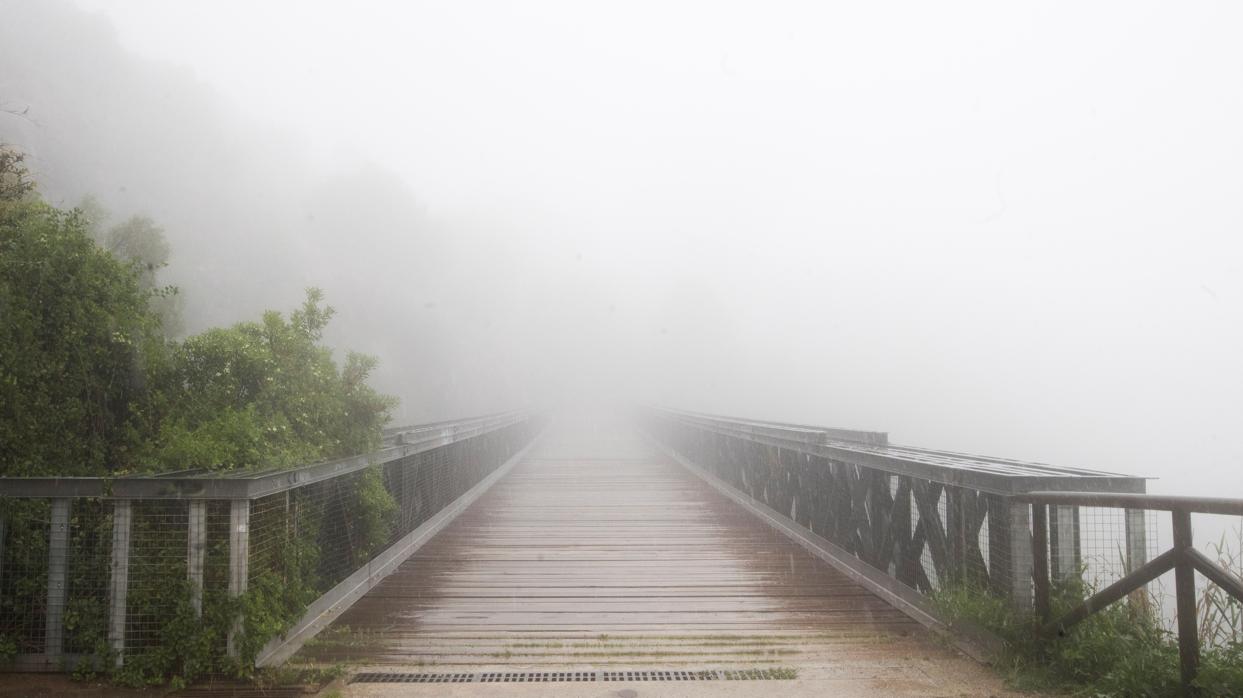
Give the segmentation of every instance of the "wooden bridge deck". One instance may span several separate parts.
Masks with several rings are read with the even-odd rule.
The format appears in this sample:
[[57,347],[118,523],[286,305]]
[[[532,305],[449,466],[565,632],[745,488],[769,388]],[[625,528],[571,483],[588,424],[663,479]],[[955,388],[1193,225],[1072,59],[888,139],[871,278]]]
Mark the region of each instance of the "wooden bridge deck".
[[784,537],[679,466],[659,456],[632,437],[565,433],[551,436],[474,504],[300,652],[297,660],[462,671],[464,666],[570,668],[608,664],[693,667],[786,667],[812,662],[871,677],[927,679],[925,670],[892,659],[928,653],[927,635],[913,621]]

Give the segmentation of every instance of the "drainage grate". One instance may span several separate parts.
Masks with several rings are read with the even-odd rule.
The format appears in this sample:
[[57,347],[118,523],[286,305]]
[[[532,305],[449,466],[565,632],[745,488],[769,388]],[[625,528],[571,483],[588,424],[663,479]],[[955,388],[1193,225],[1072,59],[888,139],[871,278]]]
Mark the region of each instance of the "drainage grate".
[[402,673],[366,672],[355,675],[349,683],[482,683],[505,682],[629,682],[674,681],[749,680],[786,680],[796,678],[797,670],[785,668],[721,670],[625,670],[621,671],[513,672],[451,673]]
[[351,683],[454,683],[475,682],[477,675],[466,673],[442,674],[412,673],[371,673],[360,673],[351,679]]
[[626,671],[608,671],[600,672],[602,681],[681,681],[714,680],[721,678],[718,671],[687,671],[671,670],[637,671],[628,670]]
[[489,672],[475,675],[479,682],[565,682],[596,681],[596,672],[577,671],[579,672]]

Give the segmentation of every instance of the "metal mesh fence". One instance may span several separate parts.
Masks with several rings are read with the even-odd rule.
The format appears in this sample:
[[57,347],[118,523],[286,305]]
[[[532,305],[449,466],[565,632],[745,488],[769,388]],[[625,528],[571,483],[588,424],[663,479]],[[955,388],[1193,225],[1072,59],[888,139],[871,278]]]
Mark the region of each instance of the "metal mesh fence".
[[752,498],[787,517],[849,553],[925,594],[941,589],[951,582],[966,583],[1004,595],[1019,594],[1030,600],[1031,580],[1017,577],[1011,538],[1010,503],[1000,495],[903,475],[698,428],[655,423],[656,437],[683,457]]
[[[892,464],[908,452],[916,455],[909,468],[901,461],[891,470],[872,466],[883,447],[859,446],[857,462],[823,455],[849,449],[817,448],[817,442],[805,440],[808,428],[792,427],[784,438],[780,425],[652,414],[641,420],[648,433],[678,455],[754,500],[787,517],[851,555],[926,596],[948,591],[989,592],[1024,610],[1035,610],[1039,567],[1033,555],[1036,507],[1022,498],[1022,493],[1044,489],[1136,492],[1128,478],[1088,472],[1088,478],[1063,477],[1051,466],[1049,479],[1024,471],[1011,481],[1016,462],[968,457],[958,469],[937,468],[935,461],[942,453],[896,446]],[[1044,570],[1051,584],[1054,614],[1066,613],[1092,595],[1122,580],[1173,546],[1170,511],[1126,509],[1125,504],[1109,506],[1050,504],[1044,511]],[[1229,582],[1234,595],[1204,574],[1194,575],[1196,622],[1201,643],[1211,648],[1243,644],[1243,603],[1238,598],[1238,582]],[[1200,514],[1193,516],[1194,544],[1231,579],[1243,580],[1243,517]],[[1157,620],[1171,636],[1178,634],[1173,570],[1127,594],[1125,603]],[[996,464],[989,488],[964,485],[974,469],[991,467]]]
[[[186,577],[188,502],[173,500],[132,502],[128,549],[127,611],[124,622],[126,649],[136,653],[160,646],[164,640],[162,631],[165,621],[177,613],[183,587],[179,582]],[[118,538],[118,546],[126,542]]]
[[112,519],[112,507],[106,502],[96,499],[83,499],[72,502],[69,513],[69,527],[66,552],[66,573],[63,618],[63,651],[70,654],[86,654],[106,650],[109,565],[113,534]]
[[[1243,602],[1233,597],[1218,585],[1202,577],[1197,580],[1197,610],[1201,637],[1206,644],[1213,646],[1243,646]],[[1193,517],[1193,525],[1201,534],[1207,556],[1239,580],[1243,580],[1243,516],[1199,515]],[[1172,606],[1169,589],[1162,587],[1159,593],[1164,605]]]
[[3,549],[0,553],[0,628],[6,653],[39,655],[44,652],[47,613],[49,600],[48,589],[48,560],[49,532],[51,527],[50,502],[45,500],[4,501],[4,510],[0,525],[4,528]]
[[533,435],[528,424],[515,424],[475,438],[425,451],[344,476],[256,499],[251,502],[248,581],[251,585],[266,581],[277,583],[289,595],[312,592],[316,597],[336,585],[375,556],[418,528],[515,454]]
[[[924,595],[958,587],[1005,596],[1021,608],[1030,608],[1034,598],[1031,506],[1014,500],[1009,490],[975,488],[960,484],[962,471],[922,467],[924,478],[824,456],[803,445],[728,433],[700,424],[659,417],[643,421],[650,434],[682,457],[755,500],[784,515],[845,551]],[[1066,507],[1050,508],[1048,568],[1054,579],[1078,582],[1080,593],[1103,588],[1153,557],[1157,543],[1155,514],[1117,509]]]
[[[175,487],[155,488],[159,495],[151,498],[0,498],[0,657],[15,669],[66,670],[86,662],[99,669],[120,665],[161,668],[192,655],[224,656],[228,649],[245,656],[293,622],[308,605],[452,503],[534,439],[538,425],[529,416],[488,427],[469,426],[461,437],[447,438],[449,427],[435,429],[447,443],[303,484],[290,476],[289,485],[250,499],[221,500],[186,496]],[[247,622],[233,621],[245,611]],[[214,624],[219,632],[201,632]]]

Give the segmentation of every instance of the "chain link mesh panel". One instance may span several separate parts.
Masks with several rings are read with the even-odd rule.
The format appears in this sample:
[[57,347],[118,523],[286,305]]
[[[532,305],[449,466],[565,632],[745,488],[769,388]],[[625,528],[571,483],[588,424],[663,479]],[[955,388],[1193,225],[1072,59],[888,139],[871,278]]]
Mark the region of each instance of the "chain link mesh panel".
[[48,599],[49,533],[51,525],[50,500],[16,500],[4,502],[3,516],[0,520],[4,535],[0,538],[3,549],[0,553],[0,647],[6,654],[21,655],[38,655],[44,652]]
[[[170,655],[185,656],[187,637],[209,644],[209,654],[223,657],[229,645],[228,619],[259,603],[254,627],[233,626],[251,634],[247,652],[294,621],[309,604],[441,511],[528,444],[538,432],[535,420],[527,417],[421,452],[243,502],[186,498],[116,500],[23,498],[0,499],[0,655],[13,668],[63,670],[87,660],[99,669],[118,663],[160,666]],[[192,632],[225,616],[218,634]],[[251,601],[233,600],[245,587]]]

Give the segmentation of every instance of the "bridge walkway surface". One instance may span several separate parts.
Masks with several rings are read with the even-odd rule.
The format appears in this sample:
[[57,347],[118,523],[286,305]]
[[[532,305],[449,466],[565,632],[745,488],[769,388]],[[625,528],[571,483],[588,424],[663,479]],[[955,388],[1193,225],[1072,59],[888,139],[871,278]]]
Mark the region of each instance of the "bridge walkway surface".
[[586,672],[740,670],[768,669],[767,679],[729,681],[553,683],[346,683],[344,695],[1005,695],[996,676],[793,542],[622,427],[559,423],[501,480],[295,656],[294,663],[347,664],[354,679],[374,673],[481,675],[490,672]]

